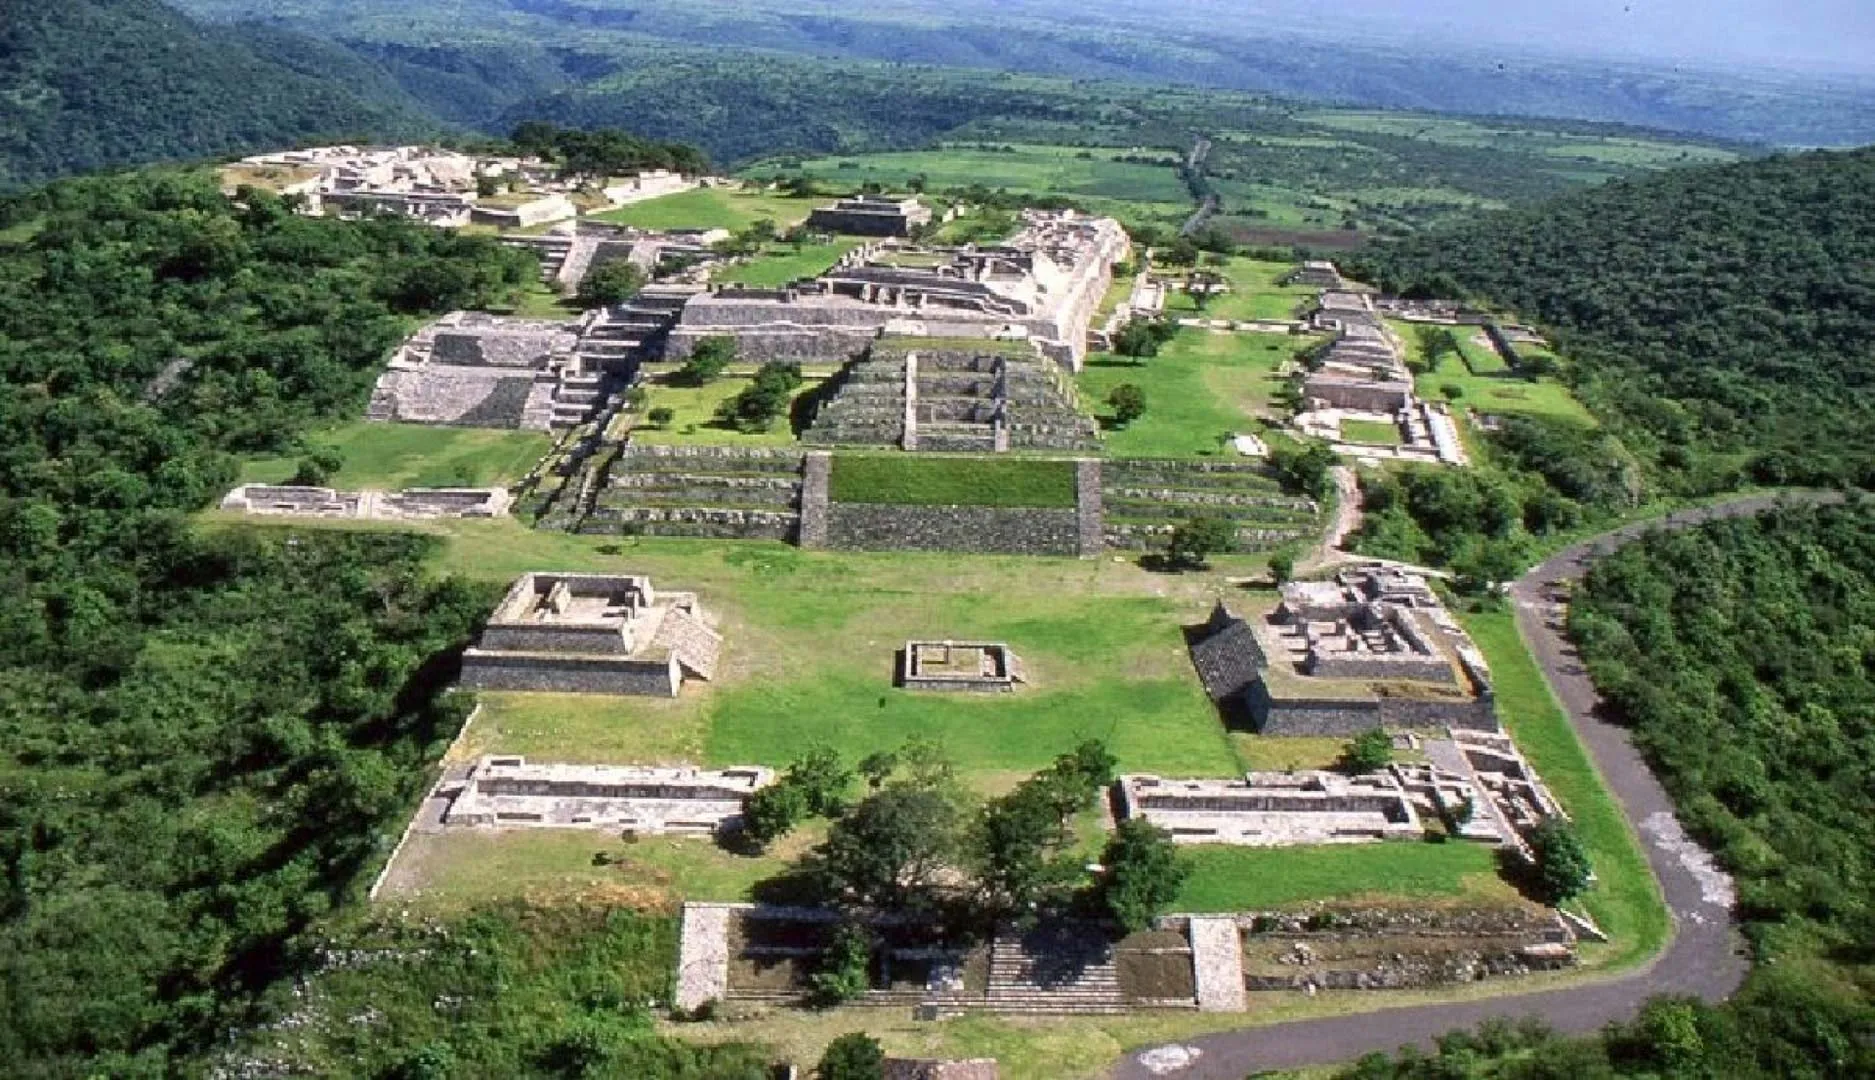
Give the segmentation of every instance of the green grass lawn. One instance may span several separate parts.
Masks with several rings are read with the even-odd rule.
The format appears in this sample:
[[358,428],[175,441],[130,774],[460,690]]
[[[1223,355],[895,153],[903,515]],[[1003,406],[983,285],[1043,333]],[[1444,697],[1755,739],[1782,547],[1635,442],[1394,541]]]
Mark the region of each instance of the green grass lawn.
[[1389,422],[1350,419],[1340,422],[1340,437],[1345,442],[1365,445],[1386,446],[1398,446],[1402,441],[1399,425]]
[[1104,403],[1114,387],[1127,382],[1142,387],[1147,398],[1147,413],[1126,427],[1106,431],[1105,452],[1117,457],[1188,457],[1218,453],[1222,436],[1254,430],[1257,417],[1268,414],[1272,394],[1282,386],[1274,371],[1301,347],[1301,340],[1279,335],[1229,334],[1185,329],[1155,357],[1136,364],[1122,358],[1096,354],[1078,380],[1082,401],[1099,413],[1107,411]]
[[834,502],[936,506],[953,505],[1073,508],[1076,504],[1076,472],[1072,462],[1016,458],[959,458],[922,456],[841,454],[835,457],[830,480],[830,496]]
[[[341,489],[469,486],[484,487],[507,483],[522,477],[553,444],[546,433],[361,422],[309,433],[304,439],[308,446],[333,446],[344,457],[344,466],[330,483]],[[241,462],[240,478],[243,483],[283,483],[294,474],[301,455],[252,457]]]
[[700,188],[649,200],[592,216],[596,220],[650,229],[699,229],[722,228],[737,232],[762,218],[769,218],[783,229],[804,221],[814,208],[827,200],[792,198],[771,194],[716,188]]
[[[1435,369],[1415,378],[1417,394],[1431,401],[1452,401],[1456,408],[1468,407],[1486,414],[1535,414],[1595,427],[1597,422],[1565,386],[1551,378],[1529,379],[1509,371],[1494,351],[1485,346],[1484,350],[1499,366],[1499,374],[1475,374],[1465,359],[1446,354]],[[1417,360],[1423,357],[1416,328],[1410,323],[1389,322],[1406,343],[1409,357]],[[1466,328],[1454,328],[1463,349],[1474,350],[1479,347],[1467,341]],[[1446,387],[1454,388],[1457,396],[1447,393]]]
[[1463,616],[1463,623],[1487,658],[1492,672],[1499,715],[1520,748],[1572,818],[1599,880],[1579,902],[1611,937],[1609,963],[1635,963],[1664,947],[1671,927],[1655,881],[1635,837],[1575,731],[1550,692],[1507,609]]
[[1473,332],[1471,328],[1459,327],[1455,332],[1465,366],[1475,375],[1486,376],[1502,375],[1510,371],[1509,366],[1482,331]]
[[1295,269],[1295,264],[1233,257],[1225,267],[1217,269],[1231,282],[1232,292],[1214,297],[1206,306],[1203,317],[1236,321],[1289,321],[1297,318],[1299,307],[1309,301],[1319,290],[1282,284],[1283,279]]
[[[559,829],[455,830],[418,836],[400,859],[398,874],[387,896],[433,913],[451,913],[520,897],[547,907],[565,906],[585,900],[641,909],[668,908],[685,899],[731,902],[747,901],[755,884],[775,876],[825,835],[825,823],[810,821],[758,857],[732,853],[703,838],[647,837],[626,844],[612,831]],[[606,864],[597,865],[594,856],[604,854]]]
[[[746,432],[715,421],[715,411],[720,403],[733,397],[753,383],[753,371],[726,375],[701,386],[676,385],[669,373],[652,376],[645,383],[648,393],[646,405],[632,431],[634,441],[659,445],[786,446],[797,440],[787,417],[778,417],[766,432]],[[672,408],[676,417],[666,426],[654,426],[644,419],[653,408]],[[816,391],[825,379],[809,375],[796,393],[796,398]]]
[[1188,912],[1239,911],[1359,897],[1365,900],[1463,899],[1475,903],[1516,903],[1516,893],[1498,877],[1495,850],[1483,845],[1459,842],[1398,841],[1374,844],[1329,845],[1294,848],[1245,848],[1222,845],[1191,845],[1182,849],[1193,869],[1172,910]]
[[714,281],[770,288],[786,285],[800,279],[817,277],[828,270],[845,254],[863,242],[857,238],[842,238],[826,244],[806,244],[798,251],[786,243],[771,244],[765,251],[746,262],[730,267],[712,276]]

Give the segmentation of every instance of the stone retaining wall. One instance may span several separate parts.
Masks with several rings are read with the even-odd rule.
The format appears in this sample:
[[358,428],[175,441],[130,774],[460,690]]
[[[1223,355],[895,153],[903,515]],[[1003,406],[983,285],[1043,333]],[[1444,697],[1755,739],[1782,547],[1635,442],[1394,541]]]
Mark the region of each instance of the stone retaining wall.
[[682,679],[675,659],[646,661],[604,657],[560,657],[488,654],[472,648],[463,655],[461,685],[467,689],[540,692],[589,693],[636,696],[676,696]]
[[1081,554],[1080,514],[1074,510],[831,503],[828,508],[827,547],[842,550],[915,550],[969,553],[1074,556]]
[[829,526],[828,512],[832,456],[824,451],[807,454],[803,468],[803,481],[801,494],[798,542],[802,548],[822,548],[828,546]]

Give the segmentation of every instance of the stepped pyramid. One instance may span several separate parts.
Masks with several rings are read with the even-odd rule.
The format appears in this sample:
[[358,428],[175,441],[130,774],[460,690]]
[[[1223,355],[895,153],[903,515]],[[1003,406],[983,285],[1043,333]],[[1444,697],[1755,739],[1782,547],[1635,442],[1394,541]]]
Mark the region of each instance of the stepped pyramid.
[[802,439],[813,444],[894,446],[909,450],[992,453],[1020,449],[1086,451],[1098,449],[1097,423],[1078,409],[1072,384],[1060,368],[1026,344],[936,340],[918,345],[879,343],[843,371],[832,397],[821,408]]

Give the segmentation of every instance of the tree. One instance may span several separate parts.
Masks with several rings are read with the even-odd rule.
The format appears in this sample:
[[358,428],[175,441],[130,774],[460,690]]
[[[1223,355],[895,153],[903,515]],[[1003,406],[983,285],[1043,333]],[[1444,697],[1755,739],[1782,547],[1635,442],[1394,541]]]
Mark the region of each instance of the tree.
[[933,899],[931,891],[940,873],[954,862],[961,848],[960,835],[965,818],[960,795],[953,785],[924,785],[898,780],[864,799],[833,825],[819,851],[819,871],[830,892],[867,907],[894,909],[927,907]]
[[1210,555],[1231,550],[1236,541],[1235,525],[1227,519],[1201,515],[1176,527],[1171,535],[1165,555],[1167,562],[1176,569],[1204,569]]
[[1357,736],[1344,747],[1341,759],[1344,769],[1356,773],[1367,773],[1381,771],[1393,762],[1393,750],[1391,737],[1382,729],[1374,728]]
[[1272,580],[1279,586],[1287,583],[1293,579],[1295,567],[1295,557],[1293,552],[1285,547],[1271,553],[1268,564]]
[[716,415],[720,422],[743,431],[764,431],[770,429],[776,419],[788,412],[793,399],[793,393],[803,382],[800,365],[792,362],[770,361],[761,367],[750,385],[719,405]]
[[784,780],[758,790],[746,800],[741,819],[741,837],[755,849],[765,848],[792,830],[810,812],[807,797],[800,787]]
[[833,817],[843,812],[846,805],[845,799],[854,777],[853,770],[845,766],[836,750],[826,746],[816,746],[790,765],[785,777],[785,782],[801,791],[807,810],[813,815]]
[[835,931],[818,970],[809,977],[810,996],[815,1004],[825,1007],[847,1003],[863,997],[871,987],[871,972],[873,944],[871,934],[862,924],[848,922],[840,925]]
[[1176,337],[1179,328],[1170,320],[1163,317],[1131,319],[1117,331],[1114,337],[1113,350],[1116,355],[1137,359],[1156,358],[1164,344]]
[[580,282],[576,295],[581,307],[588,308],[608,307],[624,303],[639,293],[646,281],[645,273],[628,259],[612,259],[591,268]]
[[866,779],[869,789],[876,791],[880,788],[897,768],[899,763],[897,755],[888,751],[879,751],[868,755],[857,764],[857,772]]
[[881,1044],[875,1039],[863,1032],[854,1032],[838,1037],[829,1044],[816,1071],[816,1080],[883,1080],[885,1057]]
[[674,420],[676,415],[674,409],[664,406],[660,406],[651,409],[646,415],[649,422],[661,428],[667,428]]
[[1298,444],[1280,444],[1273,447],[1270,456],[1271,467],[1285,488],[1298,494],[1319,498],[1325,495],[1329,489],[1331,471],[1337,461],[1334,451],[1327,443],[1316,440],[1306,440]]
[[1135,384],[1125,383],[1114,386],[1107,398],[1107,402],[1115,411],[1115,419],[1119,426],[1125,427],[1145,413],[1146,409],[1146,396],[1144,390]]
[[1539,895],[1549,903],[1563,903],[1581,894],[1591,881],[1592,869],[1588,857],[1573,827],[1563,819],[1551,816],[1538,824],[1527,837],[1534,862],[1533,877]]
[[1130,934],[1147,928],[1156,916],[1175,901],[1191,869],[1179,855],[1169,832],[1136,817],[1120,823],[1105,847],[1101,860],[1103,871],[1094,895],[1099,907]]
[[697,341],[678,374],[681,380],[688,385],[699,386],[705,385],[719,377],[736,361],[739,349],[735,338],[728,336],[710,336]]
[[288,483],[295,486],[323,487],[330,482],[331,478],[343,469],[345,459],[335,447],[321,446],[312,448],[308,455],[298,463],[295,474]]

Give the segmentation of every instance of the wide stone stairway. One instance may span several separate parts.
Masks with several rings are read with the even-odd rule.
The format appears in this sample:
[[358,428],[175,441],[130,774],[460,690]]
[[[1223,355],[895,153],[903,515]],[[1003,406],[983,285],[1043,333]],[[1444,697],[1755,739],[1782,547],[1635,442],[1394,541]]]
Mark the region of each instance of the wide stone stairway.
[[1045,1014],[1114,1014],[1128,1011],[1127,1000],[1121,988],[1113,949],[1106,941],[1088,936],[1085,927],[1041,928],[1021,936],[1006,931],[997,935],[992,944],[985,1007],[995,1012]]

